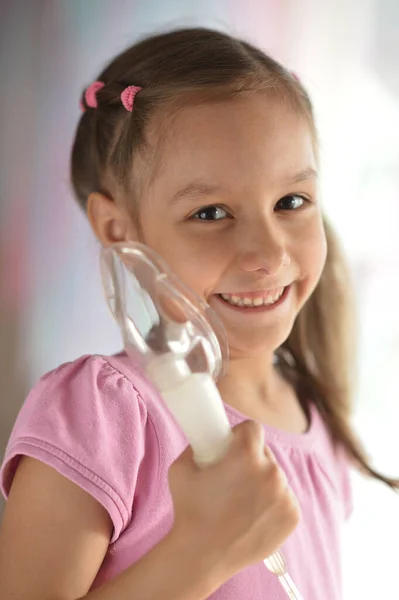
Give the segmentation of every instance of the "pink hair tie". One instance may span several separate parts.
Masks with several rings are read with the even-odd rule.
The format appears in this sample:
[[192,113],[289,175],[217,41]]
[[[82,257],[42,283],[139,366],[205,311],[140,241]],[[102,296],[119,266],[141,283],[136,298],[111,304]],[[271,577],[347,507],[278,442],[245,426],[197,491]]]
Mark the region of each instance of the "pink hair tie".
[[132,112],[133,108],[134,100],[136,95],[142,88],[140,87],[131,85],[131,86],[126,87],[122,92],[120,97],[123,105],[127,111]]
[[87,105],[92,108],[97,108],[98,105],[96,96],[97,92],[103,88],[105,84],[100,81],[96,81],[89,85],[85,92],[85,100]]

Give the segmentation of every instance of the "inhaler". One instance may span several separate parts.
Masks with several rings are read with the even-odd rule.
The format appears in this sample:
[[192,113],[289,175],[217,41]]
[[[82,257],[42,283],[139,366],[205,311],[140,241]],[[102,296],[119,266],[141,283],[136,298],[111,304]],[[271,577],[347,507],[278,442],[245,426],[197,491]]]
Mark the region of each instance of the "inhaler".
[[[101,271],[103,287],[108,306],[120,329],[127,354],[144,370],[163,398],[168,408],[183,431],[193,451],[194,460],[198,466],[204,467],[221,459],[227,451],[233,435],[216,382],[224,374],[228,359],[227,337],[222,322],[208,304],[182,282],[155,251],[142,244],[129,242],[115,244],[101,251]],[[303,600],[287,571],[284,559],[280,552],[276,552],[264,561],[267,568],[277,576],[288,597],[292,600]]]

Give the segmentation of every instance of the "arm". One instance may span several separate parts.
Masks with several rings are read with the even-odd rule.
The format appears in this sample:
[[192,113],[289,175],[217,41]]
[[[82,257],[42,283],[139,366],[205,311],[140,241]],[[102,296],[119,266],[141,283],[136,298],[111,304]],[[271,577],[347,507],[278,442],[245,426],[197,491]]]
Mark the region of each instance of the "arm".
[[89,591],[107,551],[112,531],[112,524],[108,514],[102,506],[86,492],[61,475],[54,469],[32,458],[24,457],[19,464],[9,496],[0,533],[0,585],[2,600],[73,600],[84,598],[96,600],[204,600],[224,581],[213,573],[209,561],[200,561],[195,546],[182,536],[172,533],[137,563],[113,580],[94,591]]
[[167,536],[139,561],[116,578],[85,596],[89,600],[160,600],[206,600],[228,577],[221,577],[211,560],[203,560],[196,552],[195,544],[174,532]]
[[143,558],[120,575],[97,590],[89,591],[107,551],[112,533],[112,523],[105,509],[86,492],[50,467],[36,460],[24,458],[18,467],[10,493],[0,537],[0,578],[1,600],[126,600],[204,600],[223,583],[248,565],[257,563],[277,550],[297,526],[300,518],[299,506],[268,447],[262,454],[259,450],[263,441],[263,430],[260,424],[248,420],[235,427],[233,440],[226,456],[214,465],[200,470],[194,463],[191,448],[187,448],[169,469],[169,484],[174,506],[174,524],[171,532]]

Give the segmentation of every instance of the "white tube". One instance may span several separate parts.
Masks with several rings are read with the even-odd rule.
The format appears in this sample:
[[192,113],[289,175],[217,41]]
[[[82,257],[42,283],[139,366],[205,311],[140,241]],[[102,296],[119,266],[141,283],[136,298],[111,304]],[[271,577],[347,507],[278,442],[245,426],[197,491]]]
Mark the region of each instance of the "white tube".
[[220,394],[211,376],[205,373],[192,373],[186,378],[178,386],[168,390],[162,391],[162,395],[167,405],[186,436],[193,450],[195,463],[201,466],[208,465],[222,458],[226,452],[233,435],[231,429]]

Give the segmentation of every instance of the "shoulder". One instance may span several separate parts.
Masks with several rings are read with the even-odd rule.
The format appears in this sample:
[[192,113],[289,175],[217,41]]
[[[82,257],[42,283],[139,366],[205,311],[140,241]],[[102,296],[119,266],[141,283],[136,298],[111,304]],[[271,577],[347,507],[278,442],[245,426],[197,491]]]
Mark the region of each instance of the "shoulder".
[[[89,392],[96,389],[107,395],[113,386],[123,389],[124,386],[134,388],[132,378],[127,376],[123,369],[118,368],[123,365],[123,354],[112,356],[96,354],[90,355],[84,355],[74,360],[62,364],[44,374],[30,392],[30,396],[53,388],[66,389],[72,384],[76,391],[80,388],[82,393]],[[136,381],[140,376],[140,371],[136,370]]]
[[89,427],[85,434],[93,433],[95,428],[112,428],[123,426],[126,420],[130,423],[132,418],[138,420],[142,426],[145,426],[147,415],[146,407],[137,388],[129,378],[117,368],[117,363],[113,365],[110,357],[99,355],[84,355],[75,360],[63,364],[43,375],[30,391],[18,416],[17,425],[22,428],[25,420],[30,423],[34,421],[38,430],[45,429],[50,422],[52,428],[55,420],[68,422],[68,428],[76,432],[85,427]]
[[318,413],[317,421],[318,420],[319,435],[316,455],[319,466],[320,474],[327,478],[330,482],[336,493],[341,505],[344,519],[347,520],[351,516],[353,509],[352,480],[351,474],[353,467],[353,462],[343,442],[335,440],[328,426]]

